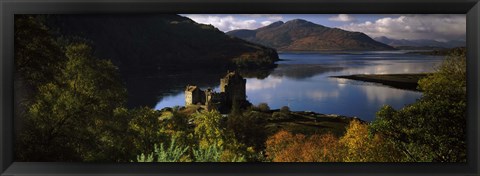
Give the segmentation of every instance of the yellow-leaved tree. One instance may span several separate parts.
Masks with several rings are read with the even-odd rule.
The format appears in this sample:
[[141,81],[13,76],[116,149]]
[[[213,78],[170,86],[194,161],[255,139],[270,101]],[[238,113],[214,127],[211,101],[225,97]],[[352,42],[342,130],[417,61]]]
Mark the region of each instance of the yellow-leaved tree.
[[340,144],[345,148],[346,152],[344,155],[344,161],[347,162],[395,162],[400,160],[402,155],[398,150],[396,150],[392,143],[384,140],[383,137],[378,134],[373,134],[369,133],[369,129],[368,125],[357,120],[350,121],[350,123],[344,136],[340,140]]
[[319,135],[314,135],[307,137],[302,134],[292,134],[287,131],[283,130],[278,132],[274,135],[268,138],[266,142],[266,149],[267,159],[268,159],[274,162],[337,162],[342,161],[343,157],[343,149],[339,142],[337,137],[330,133]]

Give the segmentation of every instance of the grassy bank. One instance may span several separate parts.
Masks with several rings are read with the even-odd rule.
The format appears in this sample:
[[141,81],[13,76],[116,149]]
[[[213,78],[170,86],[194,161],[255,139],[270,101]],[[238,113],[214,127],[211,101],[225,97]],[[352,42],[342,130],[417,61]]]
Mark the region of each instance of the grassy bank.
[[[351,117],[333,114],[323,114],[315,112],[305,111],[282,111],[278,109],[273,110],[268,110],[264,111],[258,110],[247,110],[250,111],[255,111],[255,116],[261,117],[265,120],[264,127],[266,133],[269,136],[274,134],[281,130],[285,130],[295,134],[299,133],[307,135],[320,134],[331,133],[339,137],[340,136],[344,135],[346,129],[350,122],[355,119],[366,122],[362,120],[355,117]],[[184,108],[181,108],[182,112],[186,114],[191,115],[198,111],[202,111],[202,108],[199,106],[189,106]]]
[[408,90],[419,91],[417,88],[419,80],[427,76],[429,74],[427,73],[420,73],[416,74],[366,74],[350,75],[334,76],[331,77],[335,78],[339,78],[355,80],[360,81],[378,83],[396,88]]
[[276,118],[268,119],[266,126],[267,134],[272,135],[281,130],[285,130],[294,133],[299,133],[309,135],[318,134],[322,134],[331,133],[338,137],[343,136],[347,127],[352,120],[357,118],[337,115],[329,115],[312,112],[296,111],[294,112],[285,113],[284,119],[280,118]]

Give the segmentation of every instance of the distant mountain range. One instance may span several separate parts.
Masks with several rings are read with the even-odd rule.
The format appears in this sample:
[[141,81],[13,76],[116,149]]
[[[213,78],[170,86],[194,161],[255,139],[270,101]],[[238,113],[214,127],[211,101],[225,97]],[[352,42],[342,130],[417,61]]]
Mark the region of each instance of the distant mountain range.
[[350,50],[394,50],[395,48],[383,43],[374,40],[364,33],[348,31],[336,28],[331,28],[300,19],[283,22],[281,21],[275,22],[267,26],[252,30],[241,29],[227,32],[228,35],[233,36],[252,42],[274,48],[281,51],[327,51]]
[[441,42],[434,40],[423,39],[415,40],[397,39],[393,39],[383,36],[379,37],[375,37],[374,40],[400,49],[409,49],[407,48],[413,49],[417,48],[419,49],[423,48],[425,49],[432,48],[430,49],[447,48],[462,47],[466,46],[466,45],[465,41],[463,41],[455,40],[447,42]]

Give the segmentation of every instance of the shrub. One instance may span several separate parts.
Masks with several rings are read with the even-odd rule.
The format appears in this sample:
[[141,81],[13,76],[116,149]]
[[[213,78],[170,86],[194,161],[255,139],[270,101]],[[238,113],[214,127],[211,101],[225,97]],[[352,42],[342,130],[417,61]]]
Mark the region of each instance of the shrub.
[[137,156],[137,162],[177,162],[186,161],[188,157],[187,153],[186,153],[189,147],[178,146],[175,141],[175,139],[172,139],[168,148],[164,148],[164,143],[160,143],[160,148],[157,147],[157,145],[154,145],[154,152],[147,155],[143,154]]
[[285,113],[290,113],[290,108],[287,106],[283,106],[282,108],[281,106],[280,112]]
[[270,108],[267,103],[260,103],[257,107],[258,110],[262,112],[269,112],[270,110]]

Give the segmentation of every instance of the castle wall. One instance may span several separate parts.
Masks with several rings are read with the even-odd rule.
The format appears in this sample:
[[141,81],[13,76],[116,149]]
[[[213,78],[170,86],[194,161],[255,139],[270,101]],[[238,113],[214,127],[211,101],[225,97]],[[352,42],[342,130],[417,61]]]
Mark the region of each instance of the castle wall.
[[224,93],[210,92],[205,91],[206,97],[205,105],[208,110],[216,109],[218,110],[222,108],[225,103],[225,95]]
[[234,72],[229,72],[224,78],[220,79],[220,92],[215,92],[210,89],[203,91],[195,86],[187,86],[185,93],[185,104],[186,106],[199,104],[204,105],[207,110],[217,109],[218,111],[228,112],[233,102],[246,102],[246,80],[242,77]]
[[185,91],[185,106],[189,106],[193,104],[193,97],[192,92],[188,91]]

